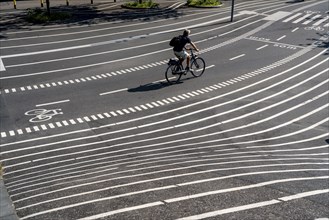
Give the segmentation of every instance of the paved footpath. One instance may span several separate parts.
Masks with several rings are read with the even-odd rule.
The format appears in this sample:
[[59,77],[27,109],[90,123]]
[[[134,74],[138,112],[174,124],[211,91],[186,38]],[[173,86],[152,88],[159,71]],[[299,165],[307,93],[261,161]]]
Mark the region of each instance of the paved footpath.
[[17,215],[11,200],[8,194],[6,189],[2,177],[0,180],[0,219],[3,220],[15,220],[19,219],[17,216]]

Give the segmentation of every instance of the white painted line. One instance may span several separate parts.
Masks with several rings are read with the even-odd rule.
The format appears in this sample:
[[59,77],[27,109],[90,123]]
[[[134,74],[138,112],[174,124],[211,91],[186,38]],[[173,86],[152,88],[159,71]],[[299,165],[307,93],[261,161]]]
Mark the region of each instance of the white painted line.
[[41,130],[47,130],[47,127],[44,125],[39,126],[43,129]]
[[255,208],[262,207],[279,203],[281,202],[277,200],[271,200],[262,202],[254,203],[246,205],[229,208],[224,209],[216,211],[209,212],[197,215],[182,218],[176,219],[179,220],[195,220],[213,217],[225,214],[241,211]]
[[298,27],[294,29],[290,32],[294,32],[298,30],[300,28]]
[[54,123],[59,127],[62,127],[62,124],[59,122]]
[[6,70],[1,57],[0,58],[0,71],[6,71]]
[[111,111],[110,114],[114,116],[114,117],[118,115],[113,111]]
[[162,205],[164,205],[164,203],[159,201],[157,202],[149,203],[141,205],[130,207],[120,209],[108,212],[95,215],[83,218],[77,219],[80,220],[92,220],[101,218],[105,218],[105,217],[121,213],[146,208]]
[[277,21],[285,17],[286,17],[291,14],[291,12],[279,11],[275,13],[264,18],[263,20],[273,21]]
[[313,14],[307,14],[298,19],[292,22],[293,23],[295,24],[298,23],[308,17],[312,15]]
[[123,109],[121,110],[127,114],[131,113],[126,109]]
[[260,50],[268,46],[268,44],[267,44],[265,45],[264,45],[256,49],[256,50]]
[[108,118],[110,118],[112,116],[106,112],[107,113],[102,113]]
[[97,114],[97,117],[101,118],[99,119],[104,119],[104,116],[101,114]]
[[65,120],[62,121],[62,122],[64,126],[68,126],[70,124]]
[[129,88],[123,88],[125,89],[113,90],[115,91],[106,92],[99,94],[101,96],[111,94],[120,92],[125,91],[129,90],[127,89]]
[[121,115],[125,115],[124,114],[122,111],[118,110],[116,112]]
[[313,24],[313,26],[317,26],[329,19],[328,15],[327,17],[324,18],[320,20]]
[[283,22],[287,22],[301,15],[303,13],[298,13],[282,21]]
[[235,57],[228,59],[232,61],[233,60],[237,59],[246,55],[247,54],[243,54],[239,55]]
[[[41,72],[32,73],[20,75],[12,76],[0,77],[0,79],[18,78],[23,77],[35,75],[48,74],[48,73],[59,72],[70,70],[78,69],[96,66],[112,63],[117,62],[133,59],[142,57],[143,56],[148,56],[154,54],[159,53],[170,50],[170,48],[166,48],[166,49],[154,51],[149,53],[137,55],[135,56],[123,58],[116,60],[112,60],[104,62],[91,64],[87,65],[78,66],[62,69],[53,70]],[[257,20],[241,27],[234,29],[234,31],[243,28],[252,24],[260,21],[261,20]],[[178,30],[182,30],[180,28],[176,30],[171,30],[159,32],[158,34],[164,33],[177,31]],[[225,42],[224,41],[225,45],[235,42],[239,37],[238,38]],[[228,18],[224,18],[222,19],[214,20],[209,23],[211,23],[216,22],[220,20],[224,20]],[[145,46],[150,46],[154,44],[158,44],[163,42],[156,42],[158,43],[154,43],[147,45],[143,45],[143,48]],[[119,50],[129,50],[126,48],[122,49]],[[260,29],[265,28],[262,26],[261,25]],[[201,26],[201,24],[199,24],[195,26]],[[153,33],[149,35],[153,35],[156,33]],[[222,35],[225,35],[230,33],[226,33]],[[190,29],[193,26],[189,26]],[[138,47],[142,47],[142,46],[136,46]],[[241,15],[243,14],[239,14],[237,15]],[[128,49],[132,49],[131,47]],[[268,26],[269,25],[264,25],[266,26]],[[201,34],[201,31],[200,33],[197,34]],[[250,18],[245,18],[248,19]],[[208,23],[210,22],[205,22]],[[211,31],[213,30],[208,30]]]
[[71,100],[61,100],[63,101],[58,101],[49,103],[39,104],[35,106],[37,107],[44,106],[56,104],[68,102]]
[[[70,47],[54,49],[42,51],[38,51],[26,53],[16,54],[1,56],[4,58],[11,58],[23,56],[37,55],[47,53],[59,52],[64,51],[70,50],[79,49],[85,48],[92,47],[92,44],[90,44],[88,45],[74,46]],[[25,45],[28,46],[30,45]]]
[[88,122],[92,121],[89,119],[90,118],[86,116],[82,118],[84,119],[84,120]]
[[288,201],[301,198],[311,196],[320,194],[329,193],[329,189],[324,189],[322,190],[317,190],[301,193],[289,196],[287,196],[279,198],[279,200]]
[[142,111],[142,109],[137,106],[133,107],[139,111]]
[[304,25],[308,24],[312,22],[316,19],[322,16],[318,14],[316,15],[310,19],[306,21],[303,23],[302,24]]
[[[305,64],[306,63],[311,61],[309,60],[312,60],[321,55],[328,50],[324,50],[315,56],[307,60],[302,63],[298,64],[298,65],[282,72],[281,73],[271,77],[265,80],[260,81],[262,82],[265,81],[266,81],[273,78],[278,76],[279,75],[285,74],[285,73],[290,71],[300,66]],[[234,92],[239,92],[239,91],[250,87],[251,86],[257,85],[259,82],[258,83],[250,85],[247,87],[242,88]],[[327,59],[318,64],[318,65],[324,62],[326,62],[329,60]],[[149,116],[152,117],[160,115],[161,114],[158,114],[154,115]],[[82,130],[79,132],[84,132],[87,130]],[[27,141],[35,140],[37,139],[35,139],[31,139]],[[222,97],[222,95],[217,97],[216,98]],[[24,143],[25,141],[23,142],[16,142],[19,143]],[[283,63],[283,61],[280,61],[280,63]],[[6,146],[8,145],[12,145],[10,144],[6,144]],[[313,127],[317,126],[318,125],[314,125]],[[300,54],[300,52],[299,52],[296,54]],[[297,57],[299,56],[295,55],[293,55]],[[66,132],[65,134],[62,135],[66,135]],[[309,51],[307,50],[306,50],[304,51]],[[168,113],[166,112],[165,112],[163,113]],[[93,129],[98,129],[96,128],[95,128]],[[58,136],[63,136],[61,135],[60,135]],[[43,147],[41,146],[40,146],[38,147]],[[288,62],[287,60],[286,62]],[[312,68],[314,68],[313,66]],[[306,71],[308,71],[307,69]],[[226,93],[225,95],[227,95]],[[187,107],[186,105],[185,107]],[[190,107],[189,105],[188,107]],[[123,123],[125,123],[124,121]],[[323,123],[322,121],[321,123]],[[110,126],[109,124],[108,126]],[[40,138],[36,138],[38,139]],[[35,148],[34,146],[33,148]]]
[[7,137],[7,136],[6,132],[1,132],[1,136],[2,138]]
[[285,35],[281,36],[281,37],[276,40],[279,41],[287,36]]
[[210,65],[205,68],[205,69],[209,69],[215,67],[215,65]]
[[[195,220],[213,217],[225,214],[237,212],[251,209],[258,208],[270,205],[272,205],[295,199],[303,198],[309,196],[328,193],[329,189],[326,189],[322,190],[316,190],[297,194],[290,196],[283,197],[266,201],[245,205],[234,207],[224,209],[205,213],[187,217],[176,219],[179,220]],[[287,199],[289,200],[284,200]]]

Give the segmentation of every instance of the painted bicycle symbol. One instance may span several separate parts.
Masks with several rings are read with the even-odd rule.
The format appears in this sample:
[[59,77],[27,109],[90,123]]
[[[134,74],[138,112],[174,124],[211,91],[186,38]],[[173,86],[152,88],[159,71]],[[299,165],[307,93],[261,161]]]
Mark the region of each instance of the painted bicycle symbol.
[[307,27],[303,28],[306,30],[311,30],[320,31],[324,31],[324,28],[312,26]]
[[32,118],[28,121],[31,122],[41,122],[49,120],[54,116],[56,115],[63,114],[62,110],[60,109],[54,109],[50,110],[42,109],[35,109],[26,112],[25,115],[34,115],[36,116]]

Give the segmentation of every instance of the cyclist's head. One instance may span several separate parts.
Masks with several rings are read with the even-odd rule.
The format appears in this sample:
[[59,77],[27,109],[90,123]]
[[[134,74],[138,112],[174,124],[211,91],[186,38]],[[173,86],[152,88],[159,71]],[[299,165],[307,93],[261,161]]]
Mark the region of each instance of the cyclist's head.
[[188,36],[190,34],[190,30],[186,29],[185,29],[183,33],[183,36]]

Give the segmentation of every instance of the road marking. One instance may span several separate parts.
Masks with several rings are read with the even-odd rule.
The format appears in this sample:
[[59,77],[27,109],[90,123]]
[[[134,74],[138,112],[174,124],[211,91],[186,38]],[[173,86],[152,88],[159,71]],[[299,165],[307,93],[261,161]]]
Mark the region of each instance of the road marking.
[[265,45],[260,47],[255,50],[260,50],[268,46],[268,44]]
[[[117,62],[133,59],[138,58],[144,56],[146,56],[157,53],[170,50],[170,48],[166,49],[164,49],[159,51],[155,51],[150,53],[143,54],[131,57],[123,58],[121,59],[104,62],[91,64],[82,66],[79,66],[68,68],[54,70],[35,73],[26,74],[17,76],[14,76],[0,77],[0,79],[5,79],[21,77],[44,74],[55,72],[60,72],[70,70],[78,69],[96,66]],[[210,50],[214,49],[233,43],[242,38],[243,37],[238,37],[233,39],[215,46],[215,47],[210,48]],[[262,20],[258,20],[254,22],[253,22],[238,28],[236,28],[232,31],[223,34],[218,36],[222,36],[230,33],[240,29],[258,22]],[[266,27],[264,26],[268,26],[271,24],[265,24],[255,30],[251,31],[252,32],[259,31],[259,29],[262,29]],[[133,48],[122,48],[124,49],[115,50],[117,51],[128,50]],[[161,41],[163,42],[160,42],[149,44],[150,45],[161,43],[165,42],[166,41]],[[84,57],[91,56],[93,55],[83,55],[78,57]],[[135,48],[147,46],[148,45],[142,45],[140,46],[133,47]],[[236,22],[239,22],[249,19],[249,17],[247,18]],[[219,28],[215,28],[208,31],[212,31],[218,29],[220,29]],[[70,58],[65,58],[63,59],[58,59],[56,60],[72,59]],[[101,53],[97,53],[99,54],[110,53],[108,52],[103,52]],[[196,34],[199,34],[207,32],[207,31],[198,33]],[[223,28],[230,25],[226,25],[222,27],[219,27]],[[25,65],[27,64],[22,64],[20,65],[15,65],[18,66]],[[248,36],[249,31],[248,33],[244,34],[244,35]],[[48,61],[42,61],[45,62],[50,62]]]
[[277,12],[271,15],[264,18],[263,20],[273,21],[277,21],[291,14],[291,12],[280,11],[278,12]]
[[78,219],[79,220],[92,220],[102,218],[113,215],[120,213],[136,210],[152,207],[162,205],[164,205],[164,203],[159,201],[157,202],[149,203],[141,205],[130,207],[120,209],[104,213],[103,213],[96,215],[91,216]]
[[0,57],[0,71],[6,71],[5,67],[2,60],[2,57]]
[[[265,70],[263,71],[257,70],[251,73],[255,73],[257,75],[266,71],[282,65],[289,61],[298,57],[305,53],[308,49],[304,49],[304,50],[298,52],[297,53],[290,56],[292,58],[286,58],[270,65],[263,68],[261,68]],[[224,87],[229,84],[223,82],[223,85],[222,83],[218,83],[218,85]],[[327,50],[325,50],[321,52],[321,53],[310,59],[308,60],[311,60],[320,55],[321,54]],[[240,78],[245,79],[250,77],[246,77],[244,76],[249,74],[245,74],[240,77]],[[166,100],[169,100],[170,102],[174,102],[176,101],[169,98]],[[79,118],[77,120],[81,123],[85,122]],[[148,108],[142,105],[140,106],[146,110]],[[203,94],[205,92],[198,90],[199,93]],[[301,65],[305,63],[310,61],[306,61],[303,63],[299,65]],[[194,94],[199,95],[198,93],[194,92],[193,92]],[[320,64],[326,61],[328,60],[325,60],[320,63]],[[177,101],[181,101],[178,99],[176,98]],[[319,64],[315,65],[318,66]],[[304,52],[302,51],[306,51]],[[114,116],[116,116],[115,114]],[[111,113],[112,115],[112,112]]]
[[294,29],[290,32],[294,32],[298,30],[300,28],[298,27]]
[[311,23],[311,22],[320,17],[322,16],[318,14],[316,15],[310,19],[302,23],[304,25]]
[[328,15],[327,17],[324,18],[320,20],[313,24],[313,26],[317,26],[329,19]]
[[298,23],[308,17],[312,15],[313,14],[307,14],[298,19],[292,22],[293,23],[295,24]]
[[41,104],[37,104],[36,107],[38,107],[50,105],[62,103],[63,103],[71,101],[68,99],[66,100],[65,100],[53,102]]
[[225,214],[242,211],[251,209],[258,208],[270,205],[272,205],[276,204],[295,199],[302,198],[309,196],[328,193],[329,189],[325,189],[323,190],[316,190],[297,194],[290,196],[283,197],[266,201],[239,206],[215,211],[205,213],[187,217],[185,217],[177,219],[178,220],[195,220],[213,217]]
[[247,54],[242,54],[240,55],[239,55],[235,57],[229,59],[229,60],[233,60],[237,59],[246,55]]
[[270,43],[279,45],[286,46],[288,48],[299,48],[303,49],[306,48],[306,47],[294,45],[283,43],[275,42],[267,40],[264,40],[258,39],[254,37],[250,37],[248,38],[244,38],[244,39],[256,41],[267,43]]
[[121,89],[107,92],[102,93],[98,94],[101,96],[115,93],[123,91],[127,91],[129,89],[127,88],[123,88],[125,89]]
[[281,36],[281,37],[276,40],[279,41],[287,36],[285,35]]
[[285,23],[301,15],[303,13],[296,13],[296,14],[282,21],[282,22],[286,22]]

